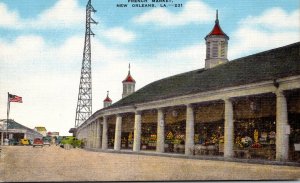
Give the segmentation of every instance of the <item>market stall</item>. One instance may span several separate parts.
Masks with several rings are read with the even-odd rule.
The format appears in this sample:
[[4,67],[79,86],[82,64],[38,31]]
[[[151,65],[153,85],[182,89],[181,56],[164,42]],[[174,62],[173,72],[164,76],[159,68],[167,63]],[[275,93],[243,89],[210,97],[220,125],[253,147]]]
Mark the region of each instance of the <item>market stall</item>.
[[195,144],[195,154],[198,155],[219,155],[223,154],[224,150],[224,122],[222,121],[216,121],[218,122],[200,123],[196,123],[195,126],[195,136],[194,140]]
[[109,124],[108,127],[108,149],[113,149],[114,147],[115,130],[115,124]]
[[234,124],[234,149],[235,157],[242,158],[255,158],[273,160],[275,159],[276,151],[276,123],[274,117],[268,117],[270,118],[247,119],[240,120],[236,120]]
[[157,123],[142,123],[142,127],[141,142],[141,149],[144,150],[154,150],[156,149],[157,131]]
[[173,124],[167,124],[165,127],[165,152],[184,153],[185,149],[185,121],[180,121],[182,122],[171,123]]

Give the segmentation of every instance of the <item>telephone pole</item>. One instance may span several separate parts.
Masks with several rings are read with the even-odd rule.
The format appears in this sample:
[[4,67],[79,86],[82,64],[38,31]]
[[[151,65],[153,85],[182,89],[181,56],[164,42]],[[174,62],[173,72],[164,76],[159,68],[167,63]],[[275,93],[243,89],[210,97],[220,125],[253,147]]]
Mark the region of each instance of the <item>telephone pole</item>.
[[91,4],[91,0],[89,0],[86,6],[86,23],[85,38],[83,56],[80,80],[78,98],[76,111],[75,126],[76,127],[77,127],[90,117],[92,113],[92,86],[91,65],[91,47],[90,36],[92,35],[96,35],[92,32],[91,28],[91,24],[97,24],[97,22],[91,18],[91,12],[95,13],[96,11]]

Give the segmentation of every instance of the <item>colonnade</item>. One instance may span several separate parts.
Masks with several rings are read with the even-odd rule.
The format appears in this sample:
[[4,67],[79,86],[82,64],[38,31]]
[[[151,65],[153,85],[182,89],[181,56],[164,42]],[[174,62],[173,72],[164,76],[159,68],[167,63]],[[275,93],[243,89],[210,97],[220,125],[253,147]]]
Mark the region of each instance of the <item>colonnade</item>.
[[[103,150],[107,150],[108,146],[108,117],[114,115],[116,116],[114,142],[114,150],[118,151],[121,150],[122,115],[122,113],[117,114],[111,114],[102,116],[85,127],[88,129],[87,147],[94,148],[100,148]],[[276,159],[280,161],[284,161],[288,159],[289,136],[288,133],[287,103],[286,98],[282,91],[278,91],[276,94]],[[234,111],[232,102],[232,98],[223,98],[224,106],[224,158],[231,158],[234,154],[233,148],[234,144]],[[186,120],[185,143],[185,155],[192,155],[192,149],[194,145],[195,121],[194,103],[185,104],[186,110]],[[157,131],[156,152],[160,153],[164,153],[165,137],[165,128],[166,122],[164,118],[164,112],[165,108],[157,108]],[[142,110],[134,110],[135,115],[134,120],[134,130],[133,151],[138,153],[141,149],[141,136]],[[101,135],[102,139],[99,139]]]

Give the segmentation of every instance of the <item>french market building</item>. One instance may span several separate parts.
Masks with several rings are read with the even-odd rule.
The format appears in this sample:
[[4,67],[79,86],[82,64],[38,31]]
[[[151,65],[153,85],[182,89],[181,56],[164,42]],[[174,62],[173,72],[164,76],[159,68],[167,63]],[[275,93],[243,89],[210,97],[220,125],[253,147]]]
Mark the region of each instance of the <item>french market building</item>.
[[123,99],[111,105],[111,100],[108,96],[104,101],[104,108],[97,111],[76,129],[76,137],[85,141],[86,148],[120,151],[124,149],[136,152],[144,151],[156,153],[180,153],[189,156],[222,156],[226,158],[244,158],[299,162],[300,126],[300,42],[234,60],[228,62],[227,55],[229,37],[221,30],[217,14],[215,25],[210,33],[205,37],[206,43],[206,53],[205,68],[176,75],[152,82],[134,93],[135,81],[129,72],[127,77],[123,82]]

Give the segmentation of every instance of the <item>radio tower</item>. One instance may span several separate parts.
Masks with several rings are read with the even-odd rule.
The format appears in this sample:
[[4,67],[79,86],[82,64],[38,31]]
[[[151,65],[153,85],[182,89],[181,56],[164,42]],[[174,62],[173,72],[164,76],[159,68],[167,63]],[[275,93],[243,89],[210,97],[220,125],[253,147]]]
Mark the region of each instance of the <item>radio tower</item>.
[[91,4],[91,0],[89,0],[86,6],[86,27],[85,38],[83,56],[81,71],[80,83],[79,88],[78,99],[76,111],[75,126],[76,127],[77,127],[90,117],[92,113],[92,87],[91,66],[91,46],[90,37],[91,35],[95,35],[91,30],[91,24],[97,24],[97,22],[92,19],[91,16],[91,12],[95,13],[96,11]]

